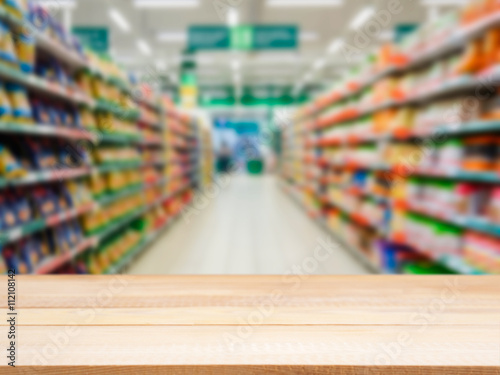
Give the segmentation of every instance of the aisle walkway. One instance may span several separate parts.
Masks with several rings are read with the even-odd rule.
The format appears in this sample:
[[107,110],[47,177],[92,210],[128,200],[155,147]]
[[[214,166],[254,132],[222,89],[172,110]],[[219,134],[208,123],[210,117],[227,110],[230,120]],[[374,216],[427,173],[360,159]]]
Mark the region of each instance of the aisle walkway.
[[361,265],[342,249],[335,249],[331,255],[324,251],[314,253],[320,240],[326,240],[328,235],[309,219],[300,209],[281,189],[276,178],[271,176],[261,177],[239,176],[233,178],[229,185],[203,210],[188,223],[181,217],[154,246],[144,252],[142,256],[135,261],[129,270],[130,274],[282,274],[295,272],[299,266],[304,273],[323,274],[364,274],[368,272]]

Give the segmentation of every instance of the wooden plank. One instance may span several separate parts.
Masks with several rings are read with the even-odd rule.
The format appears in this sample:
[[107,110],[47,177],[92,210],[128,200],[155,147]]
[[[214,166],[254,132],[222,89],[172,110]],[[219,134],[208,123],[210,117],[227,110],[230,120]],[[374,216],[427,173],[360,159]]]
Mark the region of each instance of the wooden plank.
[[[28,308],[19,310],[19,325],[27,326],[32,325],[49,325],[54,326],[77,325],[135,325],[139,326],[162,325],[238,325],[256,316],[265,316],[260,325],[357,325],[361,324],[372,325],[421,325],[425,324],[454,326],[463,325],[470,325],[472,321],[477,325],[491,325],[491,322],[500,322],[500,308],[484,307],[477,307],[476,309],[464,310],[462,306],[444,305],[442,310],[429,308],[425,311],[419,312],[412,306],[368,306],[351,304],[351,306],[309,307],[295,307],[266,305],[251,307],[245,306],[209,307],[203,306],[156,308],[109,308],[105,306],[92,308]],[[480,310],[482,320],[474,322]],[[0,326],[7,326],[7,321],[0,321]]]
[[[46,276],[42,284],[36,276],[18,277],[18,290],[22,293],[16,305],[20,308],[37,308],[94,307],[98,304],[104,304],[108,307],[142,307],[225,306],[254,306],[278,294],[283,294],[282,302],[277,302],[278,305],[319,307],[324,306],[357,306],[361,304],[369,306],[385,306],[389,305],[418,307],[429,303],[435,298],[451,298],[451,292],[455,292],[458,300],[453,304],[458,305],[484,307],[500,307],[500,284],[496,276],[440,276],[423,278],[416,276],[340,276],[309,276],[300,282],[299,276],[258,276],[171,276],[167,278],[160,276]],[[6,288],[0,288],[1,301],[6,301]]]
[[196,366],[186,365],[188,366],[95,366],[91,367],[87,366],[28,367],[16,368],[8,373],[51,375],[69,374],[74,375],[88,375],[92,373],[103,375],[115,374],[126,375],[191,375],[195,374],[202,375],[307,375],[410,375],[452,375],[499,375],[498,368],[485,366],[477,367],[455,367],[450,371],[450,367],[438,366],[428,366],[424,368],[415,366],[410,368],[402,366],[338,366],[334,368],[330,366],[302,365],[291,366],[287,365],[268,365],[258,366],[254,365]]
[[[500,366],[499,347],[499,327],[475,326],[448,327],[444,326],[427,326],[425,330],[414,326],[245,326],[243,330],[233,326],[103,326],[59,327],[19,326],[18,366],[48,365],[52,366],[91,365],[105,366],[132,365],[136,366],[155,365],[304,365],[352,366],[375,365],[414,366]],[[0,336],[2,347],[6,347],[7,336]]]

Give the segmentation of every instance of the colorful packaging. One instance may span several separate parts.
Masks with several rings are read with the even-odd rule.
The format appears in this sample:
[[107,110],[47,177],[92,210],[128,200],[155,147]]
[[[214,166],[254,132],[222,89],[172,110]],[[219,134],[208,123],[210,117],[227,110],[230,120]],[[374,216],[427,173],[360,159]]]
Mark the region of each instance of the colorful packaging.
[[17,58],[15,54],[15,49],[11,31],[9,27],[0,20],[0,60],[2,60],[13,65],[17,62]]
[[60,212],[59,200],[56,194],[50,189],[42,187],[38,187],[34,190],[33,194],[35,206],[41,217],[47,217]]
[[5,247],[2,252],[6,262],[9,269],[15,270],[16,274],[27,274],[29,270],[26,264],[19,256],[15,249],[14,245],[10,245]]
[[23,86],[16,84],[11,83],[7,83],[5,87],[8,96],[12,107],[12,114],[14,121],[25,124],[32,124],[33,122],[31,107],[29,103],[26,90]]
[[27,156],[32,167],[38,170],[44,170],[53,169],[57,167],[57,159],[54,153],[53,148],[51,143],[48,139],[42,140],[27,139],[25,142],[25,152]]
[[12,201],[11,205],[14,209],[17,220],[17,225],[21,225],[25,224],[29,222],[33,219],[33,213],[28,199],[26,195],[22,195],[18,194],[19,195],[14,195],[10,198],[8,198]]
[[27,73],[31,73],[34,71],[35,55],[35,39],[30,35],[28,30],[17,28],[15,32],[15,37],[14,39],[17,57],[19,66],[22,72]]
[[37,265],[42,258],[41,249],[40,243],[38,242],[36,238],[29,238],[20,242],[19,248],[20,258],[26,265],[29,273],[33,273],[35,270]]
[[20,178],[26,175],[26,170],[22,168],[21,164],[15,159],[10,150],[1,144],[0,145],[0,176],[7,178]]
[[2,195],[0,198],[0,230],[7,230],[16,227],[18,224],[18,220],[14,206],[12,204],[12,195]]
[[4,3],[7,10],[13,15],[18,18],[22,19],[27,14],[28,10],[28,5],[26,0],[3,0]]
[[5,86],[0,81],[0,121],[5,122],[10,122],[12,119],[12,110],[9,98],[8,97],[5,88]]

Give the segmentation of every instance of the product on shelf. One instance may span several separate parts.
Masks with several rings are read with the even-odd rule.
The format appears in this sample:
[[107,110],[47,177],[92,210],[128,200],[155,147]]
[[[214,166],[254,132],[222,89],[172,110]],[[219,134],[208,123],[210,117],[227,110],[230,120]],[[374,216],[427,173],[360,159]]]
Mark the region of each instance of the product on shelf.
[[0,177],[7,178],[17,178],[22,177],[26,175],[26,171],[21,164],[12,153],[4,144],[0,144]]

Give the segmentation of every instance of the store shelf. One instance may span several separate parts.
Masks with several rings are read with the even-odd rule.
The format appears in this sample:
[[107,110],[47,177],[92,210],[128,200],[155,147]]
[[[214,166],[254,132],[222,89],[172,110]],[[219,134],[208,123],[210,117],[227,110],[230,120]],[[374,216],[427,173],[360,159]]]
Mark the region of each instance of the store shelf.
[[158,238],[161,235],[168,229],[172,226],[177,217],[177,216],[171,218],[163,225],[160,228],[145,236],[145,238],[114,264],[104,271],[103,274],[118,274],[125,268],[141,253],[155,242]]
[[5,134],[15,134],[39,136],[80,140],[87,140],[95,143],[99,137],[97,135],[82,128],[71,128],[46,124],[31,124],[29,125],[21,124],[0,122],[0,133]]
[[97,233],[92,235],[91,238],[94,238],[94,242],[96,246],[100,244],[104,240],[112,235],[130,223],[144,214],[148,210],[148,206],[144,206],[134,210],[134,211],[128,214],[112,223],[108,225]]
[[317,219],[316,221],[321,228],[327,233],[333,236],[338,243],[358,260],[369,270],[373,273],[383,273],[382,270],[369,259],[366,256],[361,250],[357,249],[352,246],[348,244],[334,231],[329,227],[325,221],[321,219]]
[[120,119],[136,121],[140,114],[136,109],[131,109],[123,108],[113,103],[108,102],[101,100],[97,100],[94,107],[95,110],[105,112],[111,113]]
[[149,127],[154,129],[163,130],[164,127],[163,126],[161,123],[155,122],[150,121],[145,118],[141,116],[138,119],[139,124],[145,125]]
[[[333,236],[338,243],[346,250],[362,263],[370,272],[377,273],[381,273],[380,268],[374,264],[371,260],[369,260],[361,250],[353,248],[353,247],[345,243],[340,236],[331,229],[327,224],[324,219],[320,218],[316,218],[314,221],[329,235]],[[300,209],[308,213],[308,209],[304,206],[302,202],[295,197],[291,192],[289,187],[285,185],[283,189],[291,199]]]
[[94,204],[89,204],[78,208],[68,210],[64,212],[52,215],[46,218],[42,218],[36,219],[19,227],[13,228],[6,231],[0,231],[0,246],[17,241],[28,236],[76,218],[94,209]]
[[406,68],[407,70],[414,69],[446,56],[453,52],[464,48],[467,43],[483,33],[490,28],[495,26],[500,25],[500,12],[497,11],[484,18],[464,27],[459,27],[450,35],[442,41],[425,46],[417,51],[413,51],[410,56],[410,61]]
[[96,204],[101,208],[133,195],[141,193],[144,189],[144,185],[140,184],[141,185],[129,187],[121,190],[121,191],[110,194],[105,195],[95,199]]
[[163,147],[163,145],[164,145],[162,140],[157,138],[145,138],[147,139],[143,139],[138,143],[143,146],[148,146]]
[[0,6],[0,19],[11,25],[19,26],[25,28],[27,27],[35,38],[35,43],[38,48],[50,54],[59,61],[63,62],[68,66],[74,70],[78,70],[87,67],[88,63],[86,60],[75,51],[71,51],[66,47],[57,42],[46,35],[39,32],[35,25],[31,24],[28,20],[17,18],[7,11],[4,6]]
[[86,239],[82,242],[73,250],[59,255],[50,257],[42,261],[37,267],[34,272],[36,274],[48,274],[58,269],[67,263],[74,259],[79,255],[93,247],[96,246],[95,239],[91,238],[90,239]]
[[60,181],[65,180],[72,179],[88,175],[90,174],[90,169],[87,167],[80,168],[63,168],[54,170],[34,172],[30,172],[25,176],[21,178],[8,180],[4,178],[0,178],[0,188],[26,186],[35,184],[44,183],[60,180]]
[[384,223],[378,223],[374,222],[371,218],[364,216],[357,212],[350,210],[338,202],[336,202],[332,199],[326,198],[324,201],[336,208],[346,215],[351,221],[357,224],[365,227],[370,228],[377,232],[381,237],[385,236],[384,231],[381,231],[380,228]]
[[127,145],[140,144],[143,142],[142,136],[138,135],[132,135],[116,133],[107,133],[99,132],[97,136],[99,142],[107,144]]
[[8,66],[4,63],[0,63],[0,78],[4,80],[11,81],[22,85],[33,91],[39,92],[43,95],[47,95],[68,102],[90,106],[94,106],[93,100],[89,97],[75,89],[63,87],[59,84],[47,81],[32,74],[27,74]]
[[410,204],[407,207],[409,211],[417,214],[452,224],[465,229],[469,229],[491,235],[493,236],[500,237],[500,225],[492,223],[485,219],[469,217],[462,217],[456,214],[448,214],[440,210],[435,212]]
[[128,162],[111,162],[98,166],[93,166],[91,169],[91,173],[105,173],[135,169],[138,169],[147,166],[147,164],[141,161],[132,161]]

